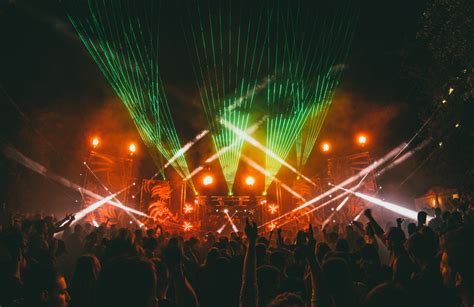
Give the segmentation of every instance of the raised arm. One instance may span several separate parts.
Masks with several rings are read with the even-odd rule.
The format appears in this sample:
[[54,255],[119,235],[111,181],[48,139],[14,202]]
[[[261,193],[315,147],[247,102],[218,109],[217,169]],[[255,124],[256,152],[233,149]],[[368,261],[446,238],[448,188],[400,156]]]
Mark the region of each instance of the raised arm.
[[199,306],[198,300],[193,288],[186,278],[184,274],[182,261],[182,257],[183,257],[181,248],[177,244],[177,242],[170,243],[164,253],[165,260],[170,269],[170,273],[173,284],[175,291],[175,298],[176,306],[183,307],[192,307]]
[[248,244],[244,261],[244,262],[241,291],[240,296],[240,300],[239,307],[258,307],[258,291],[256,273],[256,253],[255,248],[257,236],[257,225],[253,221],[251,225],[247,217],[246,221],[245,232],[248,240]]
[[370,223],[370,225],[372,228],[374,232],[377,237],[382,238],[384,234],[384,232],[383,230],[377,222],[372,215],[372,214],[370,209],[366,209],[365,211],[364,209],[364,215],[366,216]]
[[319,306],[318,302],[320,302],[322,298],[323,294],[323,290],[322,281],[323,280],[321,268],[316,256],[315,252],[316,242],[314,235],[313,229],[310,223],[308,233],[308,243],[305,250],[306,258],[310,268],[311,278],[311,307],[315,307]]
[[66,215],[66,217],[62,220],[58,222],[54,225],[53,234],[56,233],[63,231],[70,226],[73,221],[75,220],[75,216],[71,214],[72,215]]

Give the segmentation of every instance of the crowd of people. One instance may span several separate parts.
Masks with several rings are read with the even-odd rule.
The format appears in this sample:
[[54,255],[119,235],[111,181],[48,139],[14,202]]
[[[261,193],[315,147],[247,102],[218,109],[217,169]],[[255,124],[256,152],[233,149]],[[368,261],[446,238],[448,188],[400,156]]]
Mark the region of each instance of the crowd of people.
[[313,224],[295,233],[277,228],[269,233],[262,233],[255,223],[246,220],[244,233],[231,233],[226,236],[211,232],[204,234],[195,233],[186,235],[171,233],[159,226],[155,229],[125,228],[104,224],[95,227],[88,223],[75,223],[72,214],[59,222],[48,216],[18,216],[2,220],[0,232],[0,306],[181,306],[270,306],[274,307],[325,306],[474,306],[473,209],[472,205],[463,205],[450,212],[435,209],[436,216],[427,223],[427,214],[419,211],[417,223],[407,223],[400,219],[396,219],[396,225],[383,230],[369,208],[364,213],[364,223],[352,221],[344,225],[331,225],[322,229]]

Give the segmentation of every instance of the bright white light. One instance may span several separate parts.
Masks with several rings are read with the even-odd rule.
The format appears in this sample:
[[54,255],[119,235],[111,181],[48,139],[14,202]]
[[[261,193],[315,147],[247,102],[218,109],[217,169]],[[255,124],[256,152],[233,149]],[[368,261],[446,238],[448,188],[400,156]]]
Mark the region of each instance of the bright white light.
[[213,177],[209,175],[208,175],[204,177],[203,180],[203,185],[207,186],[213,183]]
[[229,212],[227,208],[223,210],[226,215],[228,212]]
[[[340,187],[335,186],[340,189],[351,193],[358,197],[380,206],[391,211],[413,220],[417,220],[417,216],[418,212],[386,201],[377,198],[358,192],[353,192],[347,189]],[[431,220],[434,217],[428,216],[427,221]]]
[[253,186],[255,184],[255,180],[254,177],[250,176],[248,176],[245,181],[246,185],[251,186]]
[[[250,166],[259,172],[268,177],[273,181],[279,183],[281,187],[290,193],[297,198],[302,199],[300,200],[306,201],[306,199],[287,185],[271,174],[261,166],[257,163],[248,157],[243,154],[241,154],[241,160],[242,160]],[[262,199],[261,204],[265,204],[267,200],[263,200]],[[266,195],[265,191],[262,195]]]
[[204,130],[199,134],[191,141],[186,144],[180,149],[179,149],[173,157],[167,161],[163,168],[167,168],[170,165],[178,158],[188,151],[195,143],[201,139],[210,132],[208,131],[210,130]]
[[261,143],[244,131],[243,131],[226,120],[221,117],[221,123],[227,128],[246,141],[255,147],[259,149],[269,156],[273,158],[299,176],[311,184],[315,186],[317,185],[310,179],[304,175],[291,165],[272,151],[266,147],[261,144]]

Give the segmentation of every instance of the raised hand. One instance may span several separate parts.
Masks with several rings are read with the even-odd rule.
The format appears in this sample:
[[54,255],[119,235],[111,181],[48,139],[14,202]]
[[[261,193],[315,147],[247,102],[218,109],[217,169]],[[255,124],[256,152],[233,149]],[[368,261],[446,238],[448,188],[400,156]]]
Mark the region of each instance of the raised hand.
[[372,218],[372,214],[371,209],[365,209],[363,213],[365,217],[366,216],[369,220],[370,219]]
[[258,236],[258,232],[256,223],[254,222],[250,223],[248,218],[246,218],[245,233],[249,241],[250,242],[255,243]]
[[314,233],[313,228],[311,224],[309,224],[308,233],[307,231],[308,242],[305,251],[306,258],[309,260],[314,260],[315,258],[315,254],[316,240],[314,236]]

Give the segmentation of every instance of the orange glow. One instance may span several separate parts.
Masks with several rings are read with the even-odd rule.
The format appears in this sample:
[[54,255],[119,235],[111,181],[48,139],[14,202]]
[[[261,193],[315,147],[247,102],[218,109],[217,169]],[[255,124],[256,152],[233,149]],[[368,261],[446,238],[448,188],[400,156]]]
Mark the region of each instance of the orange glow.
[[272,213],[272,215],[275,214],[278,210],[278,206],[274,204],[270,204],[269,206],[268,204],[268,209],[271,215]]
[[255,178],[251,176],[248,176],[245,181],[246,185],[251,186],[253,186],[255,183]]
[[272,231],[278,226],[276,224],[272,222],[272,223],[269,224],[268,227],[270,231]]
[[133,143],[132,142],[129,146],[129,150],[131,154],[135,153],[136,151],[136,145]]
[[189,232],[187,231],[192,231],[190,230],[194,227],[193,226],[190,222],[185,221],[183,225],[183,227],[184,231]]
[[208,175],[206,175],[203,179],[203,185],[207,186],[212,184],[213,182],[214,181],[212,176]]
[[367,137],[364,135],[360,135],[357,140],[360,146],[361,145],[365,145],[367,142]]
[[94,137],[92,141],[92,144],[94,148],[97,147],[100,142],[99,138],[98,137]]
[[183,208],[184,213],[186,214],[190,213],[195,209],[189,204],[185,204]]
[[322,146],[322,151],[325,152],[329,152],[330,148],[330,147],[329,143],[323,143]]

